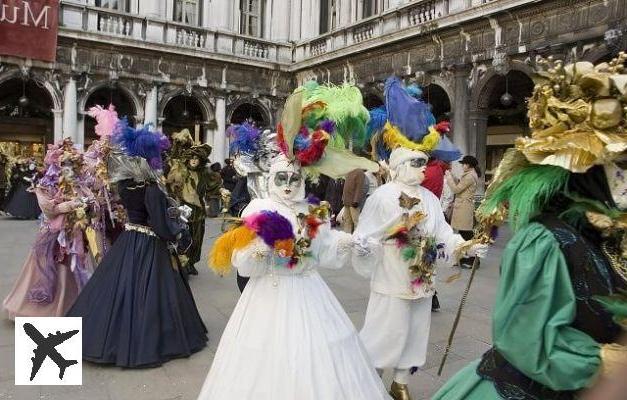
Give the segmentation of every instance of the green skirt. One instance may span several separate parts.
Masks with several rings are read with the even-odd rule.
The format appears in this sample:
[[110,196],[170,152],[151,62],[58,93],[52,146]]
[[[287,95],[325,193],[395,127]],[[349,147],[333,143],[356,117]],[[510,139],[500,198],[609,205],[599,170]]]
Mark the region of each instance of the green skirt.
[[446,383],[434,396],[432,400],[497,400],[501,399],[491,381],[485,380],[478,375],[476,371],[480,360],[477,360],[468,365],[449,380]]

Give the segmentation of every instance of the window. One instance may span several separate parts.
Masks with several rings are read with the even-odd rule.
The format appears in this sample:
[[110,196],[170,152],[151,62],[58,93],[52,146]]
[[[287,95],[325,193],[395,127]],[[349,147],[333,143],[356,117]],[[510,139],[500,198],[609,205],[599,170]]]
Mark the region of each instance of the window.
[[367,18],[377,14],[380,12],[379,1],[380,0],[362,0],[363,2],[363,13],[362,17]]
[[96,0],[94,4],[98,7],[116,10],[129,12],[129,2],[126,0]]
[[179,22],[190,25],[199,25],[199,0],[175,0],[174,5],[174,21]]
[[321,0],[320,7],[320,26],[319,33],[322,34],[330,31],[334,29],[337,25],[337,8],[336,4],[338,0]]
[[[262,36],[262,21],[263,13],[261,0],[240,0],[240,6],[241,16],[240,33],[246,35],[260,37]],[[277,21],[277,23],[285,23],[285,21]]]

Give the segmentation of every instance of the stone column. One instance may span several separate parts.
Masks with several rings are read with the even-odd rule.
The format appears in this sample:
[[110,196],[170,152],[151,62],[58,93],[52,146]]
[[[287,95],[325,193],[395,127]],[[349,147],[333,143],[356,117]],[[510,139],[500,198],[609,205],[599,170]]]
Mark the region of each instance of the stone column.
[[144,125],[152,124],[153,128],[157,128],[157,118],[158,88],[155,84],[146,96],[145,102],[144,121]]
[[[479,166],[485,177],[486,164],[487,130],[487,126],[488,116],[486,110],[474,110],[469,113],[469,123],[468,128],[469,138],[469,146],[468,153],[475,156],[479,162]],[[483,191],[483,184],[484,180],[480,180],[482,182],[481,189]]]
[[469,93],[467,81],[469,71],[466,67],[457,68],[456,66],[454,74],[454,97],[451,101],[452,110],[455,112],[452,117],[453,129],[453,141],[460,149],[464,154],[468,153],[470,150],[468,143],[468,115]]
[[71,138],[76,143],[82,143],[82,136],[79,141],[77,126],[77,89],[76,82],[73,77],[70,77],[64,88],[64,98],[63,121],[63,125],[62,136]]
[[212,158],[213,162],[219,162],[222,164],[228,153],[227,143],[225,134],[226,124],[226,102],[224,97],[216,97],[215,102],[215,115],[217,126],[214,133],[213,142],[214,147],[212,153],[213,157]]
[[303,0],[292,0],[291,14],[290,21],[291,19],[290,30],[290,40],[297,41],[301,40],[302,36],[302,23],[301,19],[302,5]]
[[339,9],[338,22],[338,27],[345,27],[350,25],[352,21],[351,16],[352,4],[352,0],[338,0]]
[[[289,5],[290,2],[278,0],[274,0],[272,3],[272,11],[270,21],[275,23],[270,24],[271,31],[270,32],[270,39],[274,41],[286,42],[289,40],[290,32],[290,27],[293,23],[290,13],[291,11]],[[292,0],[292,4],[296,1]]]
[[63,139],[63,110],[61,109],[52,109],[53,114],[54,126],[53,124],[54,130],[53,129],[54,136],[54,142],[56,143]]

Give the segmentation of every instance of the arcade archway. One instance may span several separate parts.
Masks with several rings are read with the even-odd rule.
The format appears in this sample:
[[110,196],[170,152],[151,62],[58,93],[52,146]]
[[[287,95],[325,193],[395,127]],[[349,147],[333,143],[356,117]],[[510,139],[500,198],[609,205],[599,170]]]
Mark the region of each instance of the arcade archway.
[[54,141],[54,117],[53,113],[54,103],[50,93],[39,83],[32,79],[16,77],[6,80],[0,84],[0,148],[11,156],[17,158],[34,156],[42,161],[46,146]]
[[175,96],[170,99],[165,106],[163,113],[163,117],[162,128],[164,133],[168,135],[178,132],[184,129],[188,129],[197,142],[202,142],[204,139],[204,134],[201,127],[206,119],[204,115],[202,106],[198,99],[191,95],[184,93]]
[[235,107],[232,112],[228,124],[240,124],[244,122],[248,122],[263,129],[269,127],[271,122],[268,119],[263,109],[258,105],[250,103],[242,103]]

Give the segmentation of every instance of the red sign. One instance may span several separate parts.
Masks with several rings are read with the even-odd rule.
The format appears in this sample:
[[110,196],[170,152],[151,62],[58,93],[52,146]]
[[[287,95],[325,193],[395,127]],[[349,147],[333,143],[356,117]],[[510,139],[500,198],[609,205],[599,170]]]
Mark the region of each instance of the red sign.
[[56,58],[56,54],[59,8],[59,0],[0,0],[0,55],[8,55],[53,62]]

